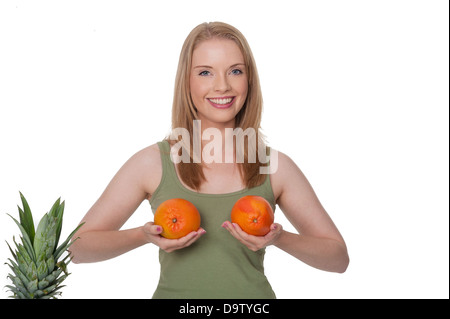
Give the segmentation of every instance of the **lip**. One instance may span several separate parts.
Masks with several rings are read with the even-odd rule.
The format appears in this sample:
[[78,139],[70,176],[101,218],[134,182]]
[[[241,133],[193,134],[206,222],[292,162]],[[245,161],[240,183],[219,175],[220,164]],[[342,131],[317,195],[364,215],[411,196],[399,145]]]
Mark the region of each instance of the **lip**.
[[[210,104],[214,107],[220,109],[225,109],[229,108],[233,104],[235,100],[235,96],[226,96],[226,97],[208,98],[207,99]],[[232,99],[230,103],[224,104],[218,104],[211,101],[211,99],[228,99],[230,98]]]

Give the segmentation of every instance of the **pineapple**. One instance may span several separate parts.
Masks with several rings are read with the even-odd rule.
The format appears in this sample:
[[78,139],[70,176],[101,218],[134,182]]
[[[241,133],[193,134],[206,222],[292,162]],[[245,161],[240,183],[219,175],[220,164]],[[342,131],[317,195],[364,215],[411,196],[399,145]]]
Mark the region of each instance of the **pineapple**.
[[65,286],[60,285],[68,277],[67,266],[71,260],[69,252],[62,260],[58,261],[71,244],[69,241],[74,234],[82,225],[81,223],[68,237],[62,244],[58,246],[59,237],[61,232],[64,209],[65,202],[60,203],[60,198],[56,201],[49,212],[42,217],[35,232],[32,213],[29,206],[24,196],[20,193],[23,209],[18,207],[20,219],[20,224],[15,218],[8,214],[12,218],[19,228],[22,234],[21,240],[21,244],[16,242],[14,237],[12,238],[17,249],[13,251],[8,243],[7,244],[15,260],[8,258],[9,262],[5,263],[11,268],[13,274],[8,274],[8,278],[12,281],[13,285],[5,285],[14,294],[9,297],[21,299],[44,299],[55,298],[61,294],[60,289]]

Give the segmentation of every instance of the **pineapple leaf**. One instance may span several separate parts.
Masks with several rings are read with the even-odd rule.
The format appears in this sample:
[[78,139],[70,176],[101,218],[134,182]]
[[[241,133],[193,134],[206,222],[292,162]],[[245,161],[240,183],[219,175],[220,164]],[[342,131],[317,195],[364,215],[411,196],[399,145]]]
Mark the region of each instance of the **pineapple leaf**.
[[23,236],[23,240],[24,246],[25,246],[27,251],[30,255],[31,259],[35,261],[36,260],[36,256],[35,256],[32,243],[28,234],[21,224],[13,217],[11,216],[12,215],[6,214],[12,218],[19,228]]
[[45,237],[44,232],[46,231],[48,224],[48,214],[45,214],[41,219],[36,230],[36,232],[34,240],[34,245],[33,245],[36,257],[38,257],[40,254],[41,249],[45,241]]
[[36,264],[33,262],[30,264],[29,264],[25,274],[29,280],[33,280],[37,279],[38,276]]
[[44,252],[45,254],[45,258],[49,258],[53,253],[55,249],[56,245],[56,234],[59,222],[58,221],[55,217],[49,217],[48,225],[43,234],[44,241],[44,245],[41,246],[41,250],[40,253]]
[[37,270],[37,274],[39,281],[43,280],[49,273],[49,270],[47,264],[45,260],[44,260],[38,264]]
[[63,261],[61,261],[57,263],[56,266],[62,270],[63,270],[63,271],[67,277],[68,274],[67,269],[67,264]]
[[[13,282],[17,287],[18,283],[19,285],[22,283],[27,283],[28,281],[27,277],[25,275],[19,267],[13,263],[14,266],[10,265],[11,264],[6,263],[14,273],[17,276],[13,278],[11,277],[10,277]],[[18,282],[14,282],[18,280],[20,282],[16,283]]]
[[[21,293],[18,288],[15,287],[10,285],[6,285],[5,288],[9,288],[9,290],[6,290],[11,292],[15,295],[11,296],[8,297],[12,298],[15,298],[16,296],[20,296]],[[25,299],[25,295],[24,297],[21,299]]]
[[42,299],[47,299],[54,298],[56,299],[55,295],[61,295],[61,292],[59,291],[58,290],[66,286],[63,285],[61,286],[57,286],[59,287],[53,286],[49,287],[48,289],[44,290],[43,291],[45,295],[40,298]]
[[33,296],[33,294],[38,288],[38,280],[36,279],[32,281],[31,281],[27,284],[26,288],[31,295]]
[[62,273],[62,269],[58,268],[54,268],[55,270],[45,278],[45,279],[51,283],[53,283],[60,275]]
[[56,237],[55,246],[57,246],[59,241],[62,228],[63,218],[64,211],[65,205],[65,201],[63,201],[58,208],[56,213],[57,213],[55,217],[57,218],[58,223],[56,231]]
[[27,270],[30,264],[33,263],[28,252],[24,246],[16,243],[14,236],[13,241],[16,246],[17,250],[16,251],[17,262],[18,266],[23,273],[27,273]]
[[19,264],[26,266],[31,265],[29,264],[34,263],[30,256],[29,255],[25,247],[22,245],[16,243],[18,251],[18,253],[17,255]]
[[51,255],[46,261],[46,263],[48,268],[48,272],[51,273],[55,267],[55,261],[53,255]]
[[19,206],[19,209],[20,221],[29,236],[31,242],[33,242],[34,241],[35,231],[33,219],[31,211],[29,205],[21,192],[19,192],[20,194],[21,199],[23,207],[23,211]]
[[38,285],[38,289],[41,290],[49,286],[50,283],[46,280],[44,279],[40,281],[39,281]]
[[17,257],[16,254],[12,249],[7,241],[4,242],[6,242],[11,253],[16,261],[17,261]]
[[48,212],[49,216],[51,216],[56,217],[57,215],[57,209],[59,208],[60,204],[60,198],[58,198],[53,205],[49,213]]
[[15,262],[9,258],[7,258],[10,263],[6,262],[4,264],[8,265],[11,269],[11,271],[12,269],[14,273],[15,271],[15,269],[19,269],[20,270],[18,265],[15,263],[17,262]]

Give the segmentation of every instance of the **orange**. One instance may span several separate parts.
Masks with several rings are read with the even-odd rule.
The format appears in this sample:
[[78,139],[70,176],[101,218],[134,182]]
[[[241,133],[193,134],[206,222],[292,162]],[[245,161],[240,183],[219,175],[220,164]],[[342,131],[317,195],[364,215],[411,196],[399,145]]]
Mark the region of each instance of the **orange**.
[[242,230],[251,235],[260,236],[264,236],[270,231],[270,227],[274,221],[274,214],[272,208],[266,199],[259,196],[250,195],[240,198],[234,205],[231,212],[231,219],[232,223],[236,223],[240,226]]
[[200,214],[195,206],[190,202],[184,199],[178,198],[173,198],[165,201],[159,205],[154,214],[154,224],[162,227],[163,229],[161,235],[166,238],[171,239],[177,239],[185,236],[191,232],[199,229],[201,222]]

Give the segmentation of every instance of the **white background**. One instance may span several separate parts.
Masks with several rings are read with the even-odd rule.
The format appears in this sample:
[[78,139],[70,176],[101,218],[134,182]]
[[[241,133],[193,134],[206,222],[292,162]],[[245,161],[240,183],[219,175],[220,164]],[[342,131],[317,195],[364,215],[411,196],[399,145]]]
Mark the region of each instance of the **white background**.
[[[448,1],[260,1],[0,1],[0,274],[1,298],[9,295],[4,287],[9,269],[4,263],[10,254],[4,239],[12,244],[12,236],[19,237],[19,230],[6,213],[18,216],[19,190],[27,197],[37,222],[59,196],[67,202],[62,237],[67,236],[102,192],[121,165],[135,152],[162,139],[169,131],[174,80],[181,44],[192,28],[204,21],[222,21],[232,24],[242,31],[251,45],[259,70],[264,98],[263,128],[271,146],[291,156],[310,180],[323,204],[346,239],[352,261],[345,274],[326,273],[310,267],[274,247],[268,247],[266,257],[266,273],[279,298],[449,298],[449,189],[448,176],[449,90]],[[62,298],[151,298],[159,277],[159,266],[156,246],[147,245],[112,260],[93,264],[70,265],[71,276],[66,281]],[[124,227],[139,226],[153,218],[149,205],[145,201]],[[278,208],[275,219],[289,230],[293,229]]]

